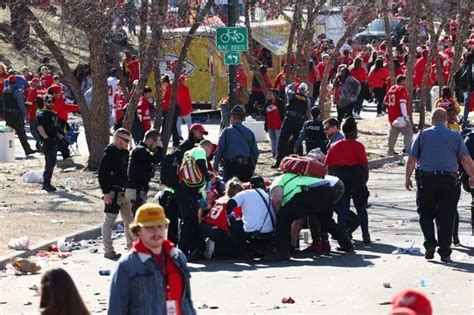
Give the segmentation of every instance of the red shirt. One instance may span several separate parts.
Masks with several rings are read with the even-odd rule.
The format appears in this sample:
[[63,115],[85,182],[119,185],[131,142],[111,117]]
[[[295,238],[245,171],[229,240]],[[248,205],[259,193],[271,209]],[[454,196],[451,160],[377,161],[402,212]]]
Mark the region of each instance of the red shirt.
[[162,104],[161,102],[162,110],[164,112],[168,111],[170,103],[171,91],[171,84],[168,84],[165,89],[162,95]]
[[5,72],[2,74],[0,74],[0,93],[3,93],[4,89],[4,82],[9,76],[9,74]]
[[308,82],[315,84],[314,83],[321,80],[319,80],[319,75],[317,70],[316,68],[314,69],[309,71],[308,76]]
[[277,130],[281,129],[282,121],[279,109],[278,109],[277,105],[273,104],[269,104],[271,105],[266,106],[265,110],[266,114],[266,120],[267,128],[270,129]]
[[132,251],[134,252],[152,255],[152,257],[156,260],[157,264],[157,268],[159,268],[161,273],[162,256],[164,253],[166,268],[165,267],[168,280],[169,290],[167,293],[165,290],[165,294],[167,301],[176,301],[177,311],[178,315],[182,314],[181,305],[181,301],[183,296],[184,286],[184,280],[182,275],[180,271],[169,254],[172,249],[174,248],[174,244],[168,240],[163,240],[162,251],[160,255],[156,255],[151,252],[143,243],[140,239],[133,243]]
[[327,165],[336,166],[345,166],[364,165],[368,164],[367,156],[364,145],[357,140],[349,139],[345,139],[338,141],[331,146],[328,151],[325,162]]
[[368,76],[368,84],[370,88],[380,88],[384,87],[387,83],[389,79],[390,75],[388,69],[384,67],[377,70],[373,68],[370,72]]
[[273,88],[277,89],[281,91],[284,90],[284,89],[286,85],[285,78],[285,74],[284,70],[281,70],[278,74],[273,85]]
[[41,76],[40,79],[42,83],[42,86],[47,89],[48,88],[52,85],[53,85],[54,81],[53,76],[50,74],[46,74],[48,75]]
[[59,97],[59,98],[55,100],[53,106],[53,111],[57,112],[58,119],[62,120],[67,122],[68,118],[68,113],[71,112],[76,112],[80,111],[80,107],[77,105],[70,104],[66,104],[62,96]]
[[342,56],[341,60],[341,64],[344,64],[348,66],[352,64],[353,60],[353,58],[349,55],[347,55]]
[[[426,57],[421,57],[423,58],[418,59],[415,65],[414,72],[414,84],[416,88],[421,88],[423,77],[424,70],[427,62],[428,61]],[[430,76],[428,76],[426,83],[427,86],[431,87],[432,84]]]
[[240,92],[244,91],[247,92],[247,77],[244,70],[240,68],[240,69],[237,70],[236,80],[238,84],[239,89],[239,93]]
[[358,81],[361,83],[362,83],[366,82],[368,78],[368,74],[366,69],[362,66],[357,68],[352,68],[350,71],[350,75],[354,77]]
[[192,111],[192,103],[189,89],[184,83],[180,82],[178,86],[177,93],[177,102],[179,105],[181,110],[179,115],[182,117],[187,115],[191,113]]
[[408,96],[408,92],[406,87],[398,85],[393,85],[388,91],[384,99],[384,103],[386,104],[388,112],[388,117],[390,124],[399,117],[403,116],[401,109],[401,103],[405,103],[407,108],[407,112],[409,116]]
[[150,105],[147,99],[142,96],[139,101],[138,105],[137,106],[137,114],[140,121],[143,126],[145,131],[147,131],[151,128],[150,109]]
[[215,226],[220,229],[228,233],[230,232],[228,224],[227,210],[226,206],[229,199],[227,196],[223,196],[215,201],[214,205],[207,215],[202,218],[202,221],[211,225]]
[[47,94],[47,90],[40,86],[35,88],[31,88],[28,90],[28,94],[26,100],[28,115],[29,119],[32,120],[36,120],[36,112],[38,108],[35,102],[36,97],[40,97],[42,98]]
[[115,119],[116,121],[120,121],[124,116],[123,109],[127,103],[123,93],[117,92],[116,92],[113,97],[113,109],[115,112]]
[[134,59],[136,60],[132,60],[127,64],[127,68],[129,72],[129,77],[128,77],[130,85],[132,85],[134,81],[139,79],[140,73],[140,63],[138,59]]

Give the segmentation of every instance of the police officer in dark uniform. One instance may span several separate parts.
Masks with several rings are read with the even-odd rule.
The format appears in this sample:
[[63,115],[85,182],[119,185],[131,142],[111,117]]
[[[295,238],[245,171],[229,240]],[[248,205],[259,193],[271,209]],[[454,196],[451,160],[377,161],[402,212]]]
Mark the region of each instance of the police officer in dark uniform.
[[226,181],[235,176],[244,182],[248,182],[254,173],[259,154],[259,152],[254,133],[242,124],[245,119],[245,109],[238,105],[233,107],[230,113],[230,126],[225,128],[220,134],[218,142],[218,148],[214,158],[214,163],[213,167],[217,172],[221,160],[223,161],[224,173],[223,180]]
[[278,146],[278,155],[275,164],[271,167],[277,168],[284,157],[290,154],[298,137],[310,108],[310,101],[306,95],[308,91],[308,85],[305,83],[301,83],[298,87],[296,93],[287,106],[284,120],[282,126]]
[[[447,112],[441,108],[436,108],[432,114],[432,127],[420,132],[417,138],[412,145],[407,163],[405,185],[407,190],[412,190],[411,176],[416,166],[417,194],[417,211],[420,217],[419,222],[425,238],[424,246],[426,250],[425,259],[433,259],[436,247],[443,262],[450,262],[452,234],[457,203],[456,183],[458,170],[458,160],[460,160],[469,178],[469,186],[474,186],[474,171],[472,160],[460,134],[447,128]],[[437,223],[437,240],[435,236],[434,219]]]
[[326,155],[327,149],[327,143],[328,141],[324,129],[323,122],[319,118],[321,111],[319,107],[315,106],[311,110],[312,120],[309,120],[304,123],[299,136],[295,144],[294,149],[294,153],[299,153],[303,141],[305,141],[306,147],[306,152],[308,153],[312,150],[318,148]]

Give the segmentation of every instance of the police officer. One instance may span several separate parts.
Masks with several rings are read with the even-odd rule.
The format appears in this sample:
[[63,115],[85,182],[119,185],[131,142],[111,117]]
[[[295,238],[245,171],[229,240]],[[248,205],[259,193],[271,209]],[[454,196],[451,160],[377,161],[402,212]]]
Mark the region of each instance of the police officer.
[[310,108],[310,101],[306,95],[308,92],[308,85],[305,83],[301,83],[298,87],[296,93],[287,106],[286,111],[281,130],[278,146],[278,153],[276,163],[271,167],[277,168],[283,158],[292,152],[295,142],[298,137]]
[[[474,171],[472,160],[460,134],[447,128],[447,112],[441,108],[436,108],[432,114],[432,127],[421,131],[412,145],[407,163],[405,184],[406,190],[412,190],[411,176],[416,166],[417,169],[416,177],[417,183],[417,211],[420,216],[419,222],[425,238],[424,246],[426,250],[425,259],[433,259],[436,248],[438,246],[438,252],[443,262],[450,262],[451,248],[450,249],[453,232],[453,224],[456,211],[456,180],[458,169],[458,160],[460,160],[469,177],[469,185],[474,186]],[[438,222],[437,226],[438,240],[435,236],[434,219]]]
[[219,164],[223,159],[224,175],[223,180],[226,181],[234,176],[245,182],[249,181],[255,171],[255,167],[258,159],[259,153],[254,133],[242,124],[245,119],[245,111],[243,107],[237,105],[233,107],[230,113],[230,126],[225,128],[220,134],[218,142],[218,148],[214,160],[214,169],[218,170]]
[[149,183],[154,174],[154,168],[163,158],[163,151],[162,144],[159,132],[155,129],[151,129],[146,132],[143,140],[133,150],[130,155],[130,159],[127,172],[128,178],[126,193],[127,199],[131,202],[132,208],[132,215],[135,215],[136,210],[145,202],[149,188]]
[[103,198],[105,206],[104,213],[104,217],[101,229],[104,248],[104,257],[110,259],[118,259],[121,255],[114,251],[112,239],[112,229],[117,218],[118,213],[120,212],[125,228],[127,247],[131,249],[133,239],[129,229],[127,228],[133,221],[130,204],[125,195],[125,188],[127,181],[127,171],[129,156],[128,146],[132,137],[129,131],[123,128],[119,128],[114,134],[113,143],[106,147],[99,166],[98,175],[99,184],[103,193]]
[[295,144],[294,149],[294,153],[299,153],[303,141],[305,141],[306,147],[306,152],[309,153],[312,149],[320,148],[325,155],[327,151],[327,138],[324,130],[322,121],[319,118],[321,111],[319,107],[315,106],[311,109],[312,120],[309,120],[304,123],[298,138]]

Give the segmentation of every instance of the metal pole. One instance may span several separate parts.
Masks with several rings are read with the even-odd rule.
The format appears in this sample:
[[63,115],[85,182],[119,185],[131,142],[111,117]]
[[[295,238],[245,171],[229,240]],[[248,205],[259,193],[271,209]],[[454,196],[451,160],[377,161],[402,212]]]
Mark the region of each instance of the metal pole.
[[[237,103],[237,92],[236,94],[237,84],[236,78],[237,72],[237,65],[229,65],[229,96],[230,108],[233,108]],[[238,15],[239,0],[228,0],[228,26],[235,26],[238,19],[239,13]]]

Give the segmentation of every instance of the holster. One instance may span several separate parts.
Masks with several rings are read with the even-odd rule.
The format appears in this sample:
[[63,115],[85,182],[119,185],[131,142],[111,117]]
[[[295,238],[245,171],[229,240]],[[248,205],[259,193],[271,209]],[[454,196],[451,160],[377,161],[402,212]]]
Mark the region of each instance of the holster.
[[106,213],[117,214],[119,213],[120,207],[117,202],[118,201],[119,191],[113,191],[113,199],[111,204],[105,206],[104,212]]

